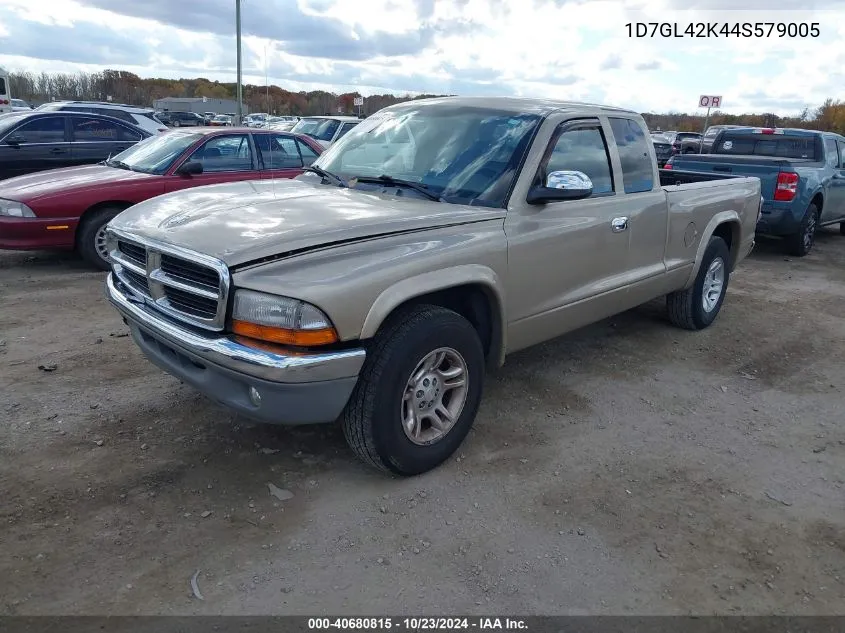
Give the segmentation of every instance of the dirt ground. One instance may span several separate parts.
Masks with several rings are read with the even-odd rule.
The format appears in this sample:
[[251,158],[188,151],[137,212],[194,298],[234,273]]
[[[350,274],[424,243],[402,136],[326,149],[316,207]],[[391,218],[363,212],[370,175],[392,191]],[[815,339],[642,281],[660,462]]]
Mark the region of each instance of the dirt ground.
[[[392,479],[358,464],[335,427],[287,429],[251,424],[214,405],[143,359],[103,295],[104,274],[90,272],[71,256],[0,251],[0,614],[490,614],[845,614],[845,238],[826,230],[808,259],[785,258],[773,244],[762,244],[735,274],[717,324],[701,333],[682,332],[666,324],[660,304],[651,304],[515,356],[488,381],[480,415],[459,456],[435,471],[414,479]],[[269,494],[268,482],[294,493],[283,502]],[[194,573],[203,600],[192,595]]]

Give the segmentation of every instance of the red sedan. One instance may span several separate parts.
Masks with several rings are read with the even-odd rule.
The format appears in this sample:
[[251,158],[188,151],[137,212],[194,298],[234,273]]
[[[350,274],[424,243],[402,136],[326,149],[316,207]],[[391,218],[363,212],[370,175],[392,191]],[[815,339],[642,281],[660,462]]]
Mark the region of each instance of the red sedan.
[[180,128],[149,138],[99,164],[44,171],[0,181],[0,249],[26,250],[43,249],[76,249],[86,261],[103,270],[108,268],[104,231],[106,224],[124,209],[155,196],[182,189],[232,181],[296,177],[322,153],[323,149],[316,141],[304,135],[268,130],[241,128]]

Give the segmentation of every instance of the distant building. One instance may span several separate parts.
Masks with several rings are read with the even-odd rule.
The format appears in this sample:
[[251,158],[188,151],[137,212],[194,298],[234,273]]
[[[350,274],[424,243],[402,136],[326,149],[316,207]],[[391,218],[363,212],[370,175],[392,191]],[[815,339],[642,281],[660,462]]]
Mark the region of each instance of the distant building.
[[[217,114],[237,113],[237,101],[229,99],[201,98],[168,98],[158,99],[153,102],[153,106],[156,110],[160,110],[178,112],[193,112],[198,113],[213,112]],[[242,110],[244,116],[250,112],[248,108],[244,103]]]

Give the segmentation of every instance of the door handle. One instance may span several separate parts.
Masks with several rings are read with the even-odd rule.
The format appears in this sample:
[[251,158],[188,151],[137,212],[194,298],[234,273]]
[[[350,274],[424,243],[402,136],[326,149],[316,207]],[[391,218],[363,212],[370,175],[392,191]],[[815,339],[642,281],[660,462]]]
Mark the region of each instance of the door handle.
[[51,154],[61,154],[66,153],[66,150],[61,148],[53,148],[48,152]]
[[617,217],[612,220],[611,225],[613,232],[622,232],[628,229],[628,217]]

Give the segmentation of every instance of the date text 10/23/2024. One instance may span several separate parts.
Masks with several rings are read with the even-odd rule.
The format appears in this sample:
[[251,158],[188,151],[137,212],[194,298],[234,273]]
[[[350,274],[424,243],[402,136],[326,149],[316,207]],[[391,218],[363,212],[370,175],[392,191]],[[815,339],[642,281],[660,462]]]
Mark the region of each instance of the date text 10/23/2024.
[[694,22],[686,23],[664,22],[633,22],[625,24],[628,37],[633,38],[765,38],[771,37],[786,38],[818,38],[820,34],[820,23],[792,22]]

